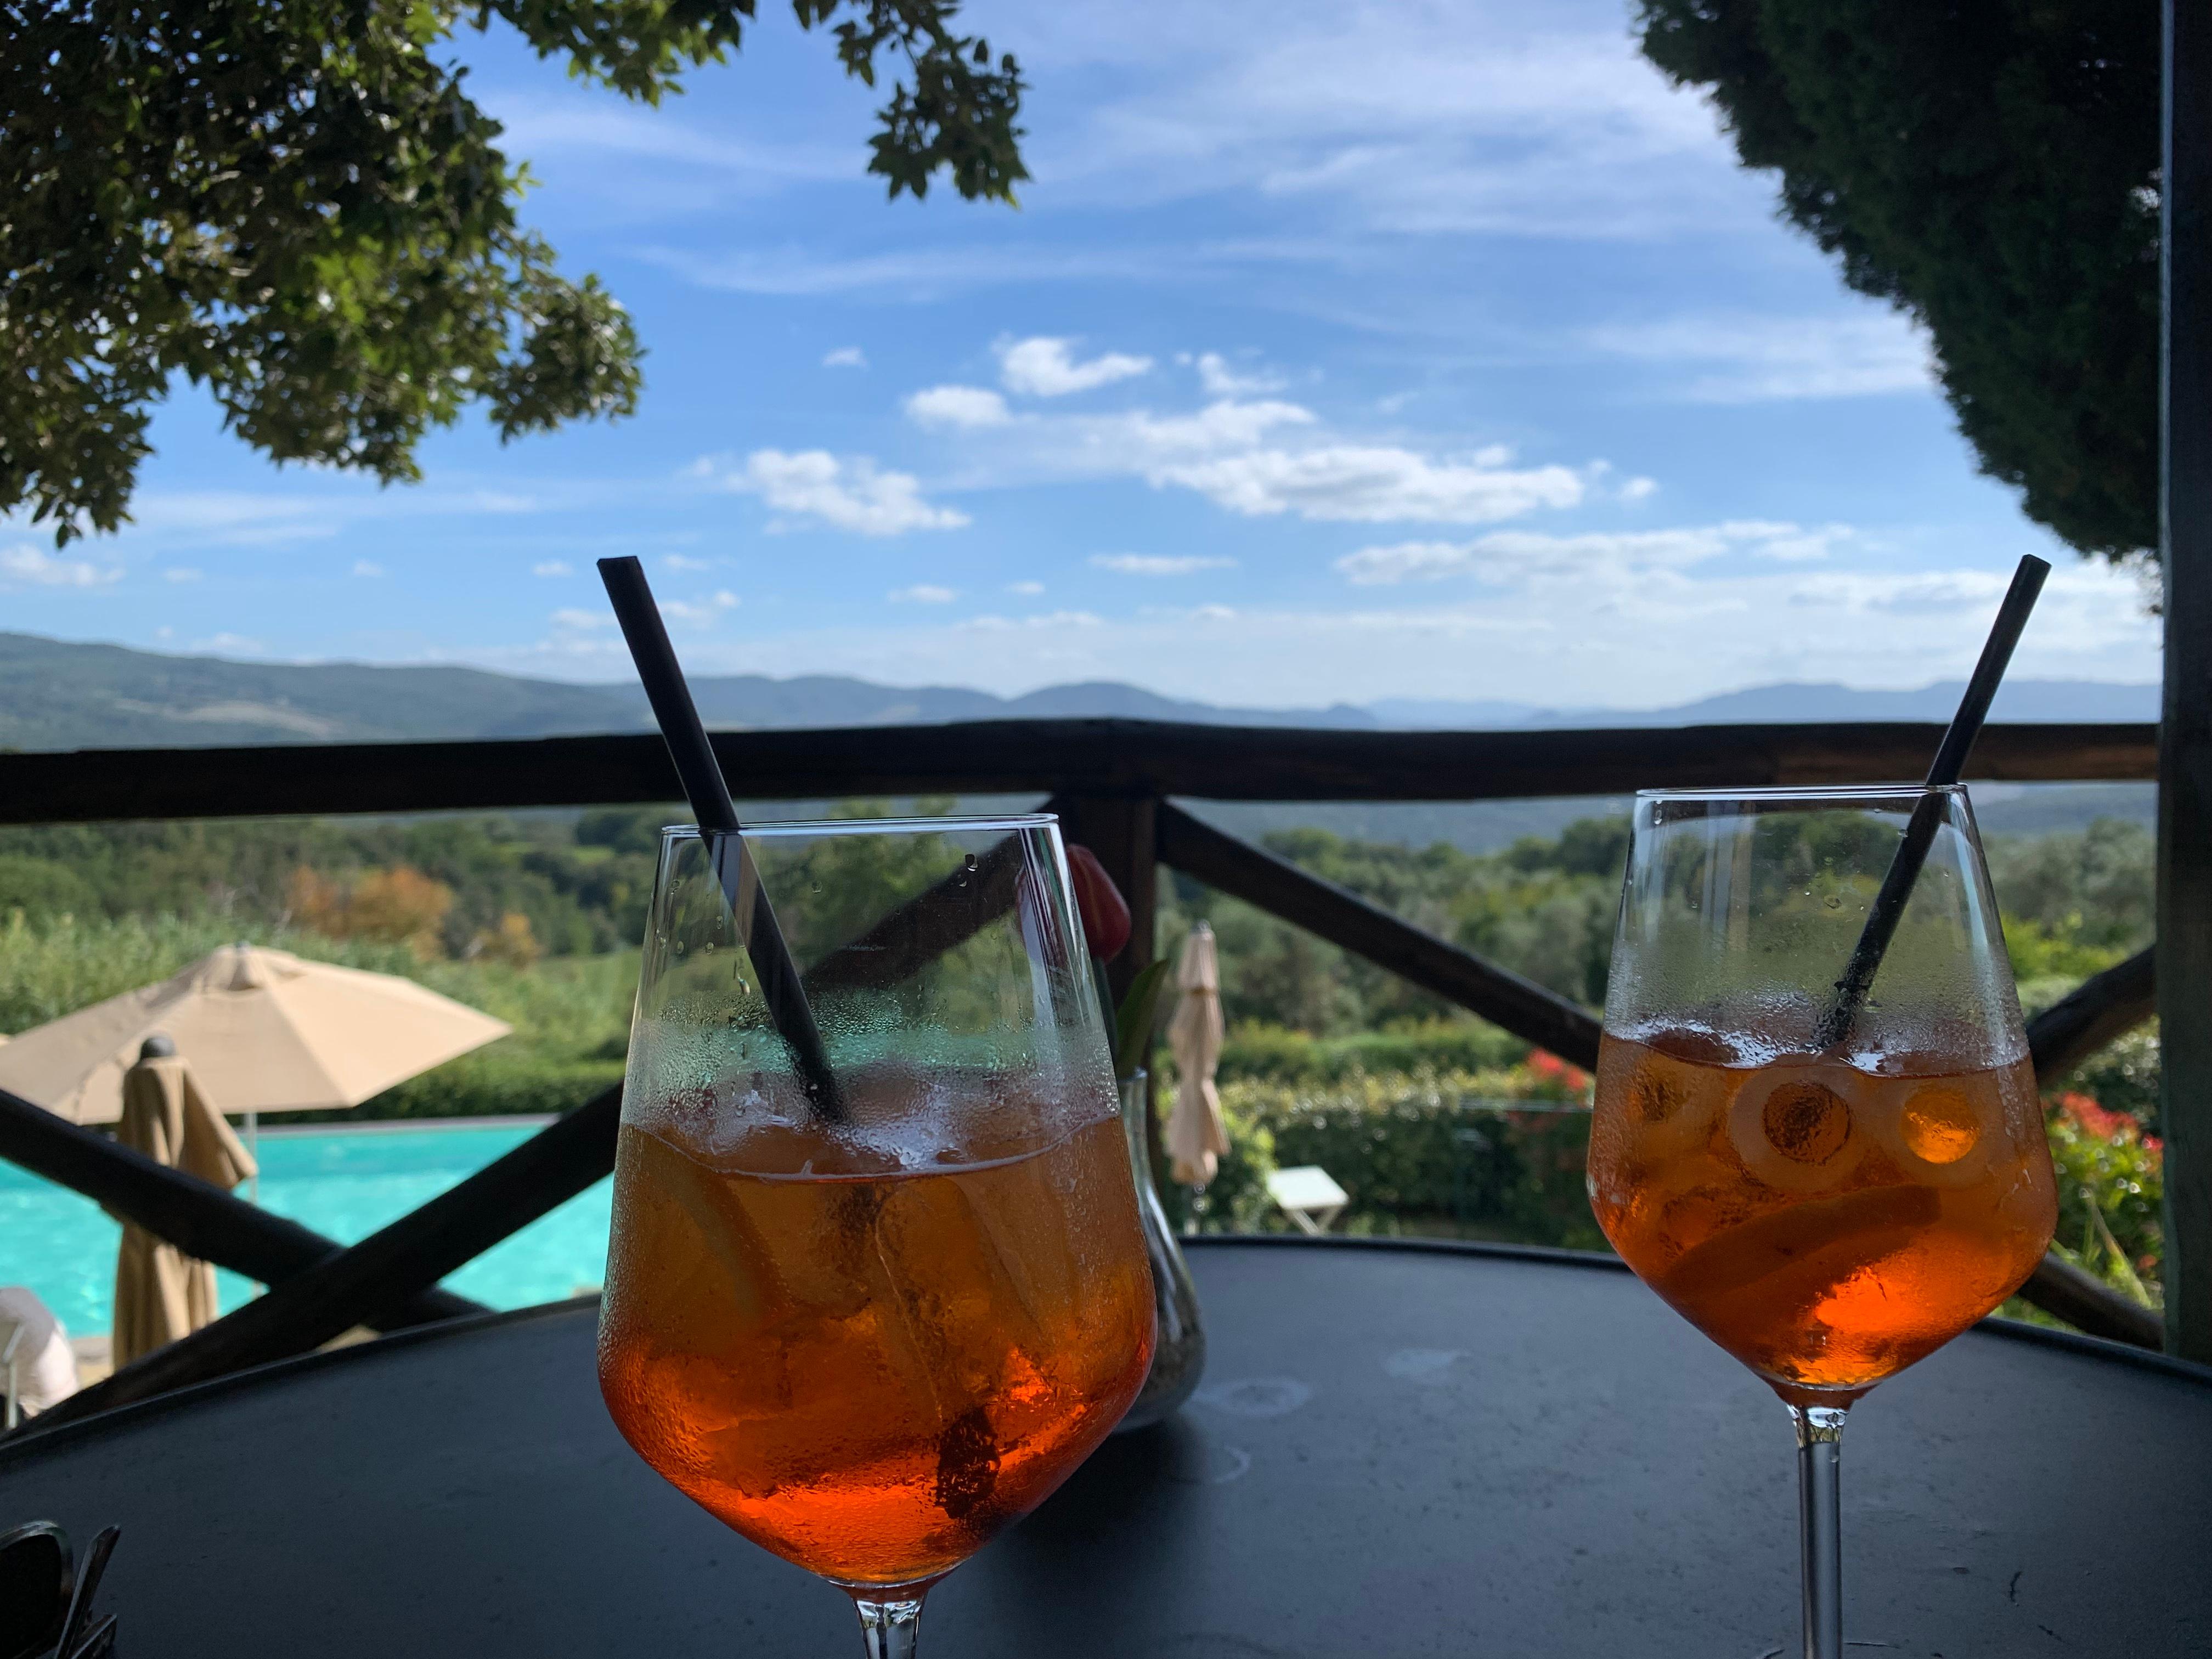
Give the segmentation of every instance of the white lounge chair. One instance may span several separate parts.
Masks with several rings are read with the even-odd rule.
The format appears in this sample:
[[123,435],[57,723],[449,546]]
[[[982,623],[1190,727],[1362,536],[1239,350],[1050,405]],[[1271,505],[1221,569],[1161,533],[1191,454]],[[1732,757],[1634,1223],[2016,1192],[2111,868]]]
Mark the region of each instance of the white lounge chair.
[[18,1426],[23,1416],[37,1413],[75,1393],[79,1386],[75,1356],[61,1322],[33,1291],[22,1285],[0,1285],[0,1425],[9,1431]]
[[1349,1200],[1347,1194],[1322,1168],[1310,1165],[1279,1169],[1269,1174],[1265,1183],[1271,1198],[1304,1233],[1314,1237],[1326,1232]]

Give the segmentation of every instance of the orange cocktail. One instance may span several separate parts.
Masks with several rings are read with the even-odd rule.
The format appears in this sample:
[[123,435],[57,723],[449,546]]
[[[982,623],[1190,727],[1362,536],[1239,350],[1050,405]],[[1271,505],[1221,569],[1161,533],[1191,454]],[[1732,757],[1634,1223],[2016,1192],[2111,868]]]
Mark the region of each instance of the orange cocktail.
[[870,1659],[912,1659],[928,1589],[1054,1490],[1110,1432],[1143,1389],[1156,1343],[1154,1291],[1100,1003],[1055,819],[1045,815],[788,823],[734,832],[665,831],[643,950],[618,1134],[599,1359],[600,1390],[617,1429],[656,1473],[746,1538],[841,1587],[854,1602]]
[[1589,1168],[1592,1205],[1608,1238],[1638,1275],[1691,1322],[1797,1404],[1843,1404],[1947,1342],[2010,1296],[2033,1269],[2056,1222],[2056,1196],[2033,1071],[2024,1057],[2007,1066],[1956,1069],[1938,1054],[1901,1055],[1875,1070],[1838,1057],[1787,1056],[1747,1066],[1714,1036],[1677,1027],[1603,1039]]
[[1593,1211],[1625,1261],[1672,1308],[1769,1384],[1790,1409],[1797,1442],[1806,1659],[1842,1659],[1840,1438],[1850,1407],[1877,1383],[1929,1355],[2002,1303],[2035,1270],[2056,1226],[2055,1179],[1999,916],[1966,791],[1940,783],[1824,789],[1645,792],[1638,796],[1607,988],[1588,1169]]
[[1152,1348],[1152,1297],[1120,1122],[1103,1101],[1093,1120],[1050,1145],[978,1161],[906,1166],[802,1127],[743,1135],[710,1157],[629,1123],[621,1129],[614,1202],[624,1219],[611,1249],[600,1347],[600,1383],[611,1415],[629,1442],[664,1477],[747,1538],[819,1575],[848,1585],[908,1585],[946,1572],[1049,1493],[1107,1435],[1142,1386]]

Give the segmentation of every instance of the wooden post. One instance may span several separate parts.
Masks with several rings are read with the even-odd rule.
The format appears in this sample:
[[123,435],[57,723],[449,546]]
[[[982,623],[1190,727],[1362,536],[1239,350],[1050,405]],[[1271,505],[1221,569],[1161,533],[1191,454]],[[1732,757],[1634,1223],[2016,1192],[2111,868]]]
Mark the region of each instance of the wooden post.
[[1133,923],[1130,944],[1108,967],[1109,980],[1117,1001],[1140,970],[1156,956],[1157,884],[1157,802],[1150,799],[1057,796],[1042,809],[1059,814],[1065,842],[1085,846],[1096,855],[1129,905]]
[[[1107,968],[1109,986],[1117,1003],[1133,979],[1156,956],[1158,881],[1157,838],[1158,800],[1149,797],[1055,795],[1041,809],[1060,816],[1064,842],[1089,848],[1129,904],[1133,923],[1130,944]],[[1147,1139],[1156,1183],[1165,1180],[1164,1143],[1155,1082],[1148,1077]]]
[[2161,520],[2164,596],[2164,683],[2160,745],[2156,975],[2163,1058],[2161,1126],[2166,1139],[2165,1297],[2167,1351],[2187,1359],[2212,1363],[2212,8],[2201,0],[2165,0],[2162,193]]

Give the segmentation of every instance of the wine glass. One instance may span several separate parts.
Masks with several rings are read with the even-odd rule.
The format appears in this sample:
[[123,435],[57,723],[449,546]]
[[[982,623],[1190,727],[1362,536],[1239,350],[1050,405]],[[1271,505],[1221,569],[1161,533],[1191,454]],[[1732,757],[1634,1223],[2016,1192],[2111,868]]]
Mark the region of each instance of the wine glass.
[[[874,1659],[911,1655],[927,1589],[1052,1492],[1104,1438],[1139,1392],[1154,1343],[1153,1295],[1104,1032],[1054,820],[1018,817],[795,823],[746,830],[741,848],[689,827],[665,830],[641,966],[618,1144],[599,1362],[601,1393],[623,1437],[665,1479],[742,1534],[848,1591]],[[836,1083],[831,1094],[805,1085],[766,1002],[738,921],[757,891],[770,895]]]
[[[2055,1186],[2037,1090],[1993,896],[1966,791],[1956,786],[1639,793],[1607,993],[1589,1164],[1589,1191],[1600,1224],[1627,1264],[1670,1305],[1775,1389],[1797,1425],[1807,1659],[1842,1659],[1838,1455],[1846,1411],[1876,1383],[1926,1356],[1994,1309],[2024,1282],[2049,1244],[2056,1221]],[[1863,1005],[1838,987],[1914,812],[1933,837]]]

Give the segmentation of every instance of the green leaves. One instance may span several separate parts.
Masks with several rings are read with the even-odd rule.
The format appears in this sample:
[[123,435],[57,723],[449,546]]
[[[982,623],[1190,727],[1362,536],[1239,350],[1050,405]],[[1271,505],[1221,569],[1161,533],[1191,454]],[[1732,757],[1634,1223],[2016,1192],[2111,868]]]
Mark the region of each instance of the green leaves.
[[1117,1078],[1127,1078],[1145,1062],[1157,1024],[1158,1005],[1170,980],[1170,963],[1163,958],[1149,964],[1134,977],[1115,1014],[1114,1052]]
[[1170,965],[1164,958],[1149,964],[1135,976],[1117,1010],[1114,1006],[1104,962],[1095,955],[1090,958],[1091,975],[1102,1010],[1112,1011],[1109,1032],[1109,1056],[1117,1081],[1126,1079],[1146,1065],[1157,1025],[1159,1000],[1169,981]]
[[[736,51],[756,0],[179,0],[130,9],[97,0],[0,0],[0,514],[27,510],[62,543],[125,520],[151,410],[179,375],[209,387],[232,430],[270,457],[364,471],[387,483],[415,479],[419,440],[481,399],[503,438],[635,410],[641,349],[629,317],[595,279],[562,276],[552,248],[519,227],[514,206],[526,179],[496,145],[501,128],[467,97],[463,73],[431,56],[458,25],[507,21],[544,56],[564,55],[574,73],[648,104],[678,88],[682,72]],[[801,27],[831,24],[845,69],[872,86],[879,52],[897,60],[869,168],[918,197],[941,167],[964,196],[1006,199],[1021,179],[1018,68],[951,27],[957,0],[793,0]]]

